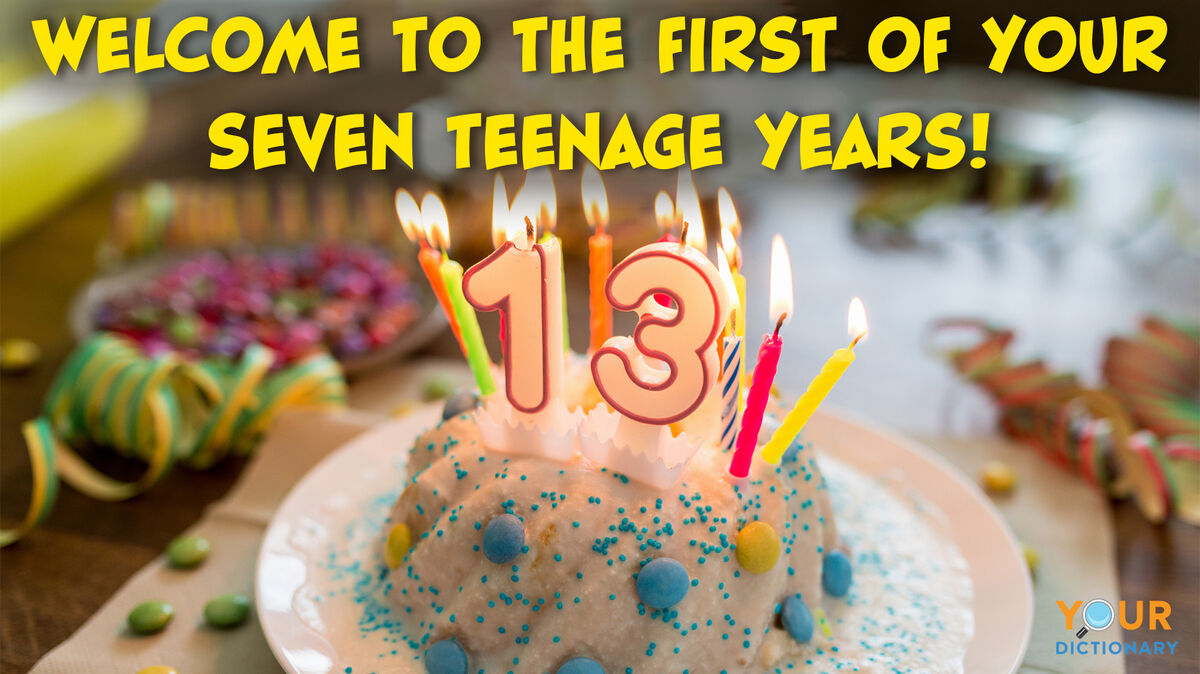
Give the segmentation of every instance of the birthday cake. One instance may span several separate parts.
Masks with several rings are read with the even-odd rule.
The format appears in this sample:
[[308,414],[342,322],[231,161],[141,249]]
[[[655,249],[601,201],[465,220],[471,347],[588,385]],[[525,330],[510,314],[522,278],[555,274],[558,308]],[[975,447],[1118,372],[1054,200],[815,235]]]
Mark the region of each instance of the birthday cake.
[[[879,492],[879,485],[836,464],[843,494],[830,489],[812,449],[795,442],[777,467],[757,461],[745,481],[727,480],[728,453],[709,442],[696,453],[673,487],[665,490],[639,482],[580,456],[567,462],[489,449],[481,433],[474,396],[460,395],[447,403],[443,422],[418,438],[408,457],[410,481],[391,511],[384,542],[390,601],[402,608],[406,639],[429,672],[555,672],[559,673],[825,671],[829,670],[959,672],[971,633],[970,580],[953,544],[911,505]],[[838,534],[834,503],[849,500],[852,519],[875,519],[851,546]]]

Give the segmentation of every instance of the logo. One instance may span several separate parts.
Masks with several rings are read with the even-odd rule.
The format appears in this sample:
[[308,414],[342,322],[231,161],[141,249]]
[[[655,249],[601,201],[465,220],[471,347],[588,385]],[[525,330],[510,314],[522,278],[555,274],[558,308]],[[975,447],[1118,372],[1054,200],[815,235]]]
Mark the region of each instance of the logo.
[[[1151,601],[1117,602],[1117,607],[1105,599],[1096,598],[1086,602],[1078,600],[1070,604],[1060,599],[1057,604],[1065,619],[1065,627],[1075,638],[1056,642],[1056,655],[1118,655],[1125,653],[1152,655],[1174,655],[1179,641],[1133,639],[1130,633],[1142,630],[1153,632],[1170,632],[1172,628],[1168,620],[1171,613],[1171,606],[1169,602],[1157,600]],[[1103,633],[1117,623],[1126,633],[1123,640],[1105,640]]]

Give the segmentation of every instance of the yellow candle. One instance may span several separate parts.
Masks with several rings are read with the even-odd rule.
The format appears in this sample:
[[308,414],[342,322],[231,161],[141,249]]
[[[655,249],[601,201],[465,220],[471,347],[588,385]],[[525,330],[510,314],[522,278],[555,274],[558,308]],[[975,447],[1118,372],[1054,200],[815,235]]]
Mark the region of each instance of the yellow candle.
[[854,347],[866,333],[865,313],[859,298],[854,298],[850,307],[849,318],[850,330],[855,337],[849,346],[838,350],[826,361],[818,375],[812,380],[804,394],[800,396],[792,410],[788,413],[779,427],[762,449],[762,459],[772,465],[778,464],[784,453],[837,382],[855,359]]

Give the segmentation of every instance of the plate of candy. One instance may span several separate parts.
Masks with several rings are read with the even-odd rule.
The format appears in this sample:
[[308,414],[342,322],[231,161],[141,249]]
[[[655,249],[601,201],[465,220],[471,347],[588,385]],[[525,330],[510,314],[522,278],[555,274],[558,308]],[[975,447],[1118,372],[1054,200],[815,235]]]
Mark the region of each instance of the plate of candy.
[[351,375],[422,347],[444,327],[445,320],[425,285],[413,282],[411,270],[383,250],[363,244],[325,243],[321,244],[232,252],[205,251],[144,259],[89,284],[76,299],[71,310],[71,328],[79,339],[96,330],[109,330],[132,338],[149,355],[172,351],[194,358],[236,358],[250,343],[259,342],[276,351],[283,366],[321,348],[330,351]]

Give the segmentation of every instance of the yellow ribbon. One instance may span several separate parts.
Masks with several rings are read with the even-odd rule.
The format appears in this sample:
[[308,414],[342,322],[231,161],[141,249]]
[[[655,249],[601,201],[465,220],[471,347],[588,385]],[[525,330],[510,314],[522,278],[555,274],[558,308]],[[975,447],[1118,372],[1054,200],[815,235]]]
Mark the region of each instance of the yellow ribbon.
[[[49,391],[42,416],[25,424],[23,431],[32,465],[33,491],[25,518],[16,528],[0,530],[0,548],[15,542],[45,519],[54,504],[59,478],[85,494],[99,500],[116,501],[134,497],[157,484],[178,460],[195,469],[211,468],[231,451],[248,455],[275,414],[285,406],[340,407],[346,402],[346,384],[339,365],[326,353],[313,354],[276,373],[269,372],[276,355],[258,343],[248,347],[236,364],[215,362],[187,363],[172,355],[147,359],[130,340],[108,333],[99,333],[81,344],[67,360]],[[134,481],[121,481],[99,472],[67,446],[84,442],[103,445],[146,462],[146,470]]]

